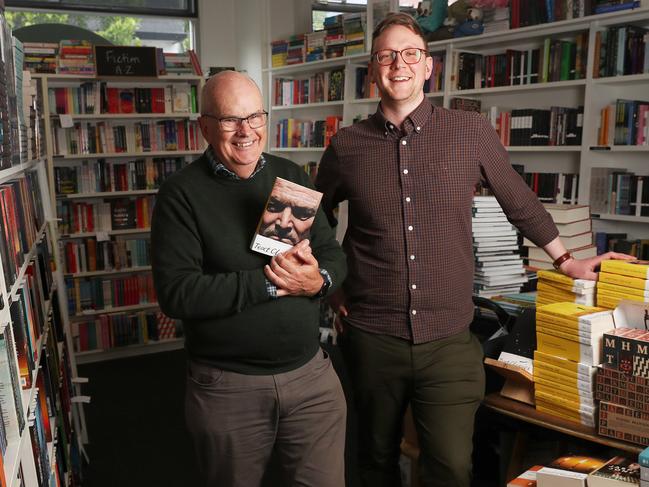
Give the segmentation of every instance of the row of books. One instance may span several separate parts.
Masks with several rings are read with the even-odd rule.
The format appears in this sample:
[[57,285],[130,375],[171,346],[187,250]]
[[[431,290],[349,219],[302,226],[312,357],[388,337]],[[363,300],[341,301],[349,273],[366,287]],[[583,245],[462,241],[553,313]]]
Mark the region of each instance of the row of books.
[[585,78],[585,72],[587,48],[587,32],[577,35],[575,42],[549,38],[545,39],[541,48],[520,51],[509,49],[500,54],[483,55],[478,53],[458,51],[454,53],[453,68],[451,79],[453,90],[467,90],[481,88],[521,85],[579,79]]
[[185,160],[181,158],[147,158],[124,162],[115,162],[102,159],[91,161],[84,160],[79,165],[67,166],[58,166],[54,168],[54,174],[55,194],[60,195],[68,195],[104,192],[144,190],[158,189],[166,179],[185,165]]
[[153,279],[151,273],[143,273],[126,277],[82,278],[66,278],[66,285],[68,292],[68,308],[70,315],[82,315],[84,311],[91,311],[110,310],[111,308],[144,304],[155,304],[157,300],[153,283]]
[[[34,73],[57,74],[76,74],[86,76],[93,76],[96,72],[96,65],[94,55],[94,46],[89,41],[71,40],[62,40],[58,43],[54,42],[23,42],[25,69]],[[195,52],[191,50],[181,53],[173,53],[163,52],[162,48],[156,48],[156,71],[158,75],[173,74],[187,74],[202,75],[202,71]]]
[[331,138],[338,130],[342,121],[342,116],[327,116],[325,120],[309,120],[303,121],[291,118],[280,120],[276,126],[276,147],[280,148],[321,147],[327,147]]
[[350,13],[327,17],[325,21],[324,30],[303,34],[297,34],[285,39],[278,40],[271,42],[271,59],[272,67],[278,67],[333,58],[365,52],[365,13]]
[[591,169],[590,192],[591,210],[597,214],[614,214],[640,216],[649,216],[649,183],[646,176],[640,176],[619,168],[595,167]]
[[36,241],[38,233],[45,221],[42,206],[42,201],[36,171],[31,171],[11,182],[0,186],[0,257],[4,274],[4,281],[8,289],[13,285],[18,276],[26,254],[28,254]]
[[85,202],[57,201],[57,214],[59,218],[59,232],[65,235],[89,232],[100,232],[131,229],[149,229],[155,199],[152,195],[134,198],[113,198],[103,201]]
[[141,153],[155,151],[192,151],[201,149],[201,137],[198,122],[189,120],[143,120],[138,122],[120,121],[78,122],[69,128],[53,127],[54,152],[60,156],[86,154]]
[[649,101],[645,101],[618,99],[615,104],[607,105],[600,110],[597,137],[597,142],[599,146],[620,145],[630,145],[645,146],[649,145]]
[[640,74],[649,72],[649,49],[647,49],[649,42],[649,29],[633,25],[613,26],[605,30],[596,32],[594,55],[593,78]]
[[161,312],[142,311],[134,313],[119,313],[99,315],[96,319],[74,323],[75,349],[78,353],[93,350],[104,350],[131,345],[146,344],[152,341],[173,339],[182,336],[182,327],[181,322],[168,317]]
[[509,5],[510,13],[510,28],[516,28],[573,19],[582,18],[586,16],[613,11],[634,8],[638,6],[640,2],[633,0],[613,1],[591,0],[549,0],[542,2],[528,2],[524,0],[511,0]]
[[525,172],[521,175],[528,185],[542,202],[560,204],[577,204],[578,198],[578,190],[579,174],[561,173],[549,173]]
[[468,99],[462,98],[461,109],[469,109],[480,112],[489,120],[500,136],[501,142],[506,146],[572,146],[581,145],[583,124],[583,105],[576,108],[554,106],[549,109],[537,109],[525,108],[508,110],[497,106],[492,106],[483,110],[478,103],[470,103]]
[[629,238],[626,233],[595,232],[595,243],[598,255],[603,254],[609,251],[613,251],[632,255],[641,260],[649,260],[649,239],[637,239]]
[[198,99],[197,86],[193,84],[176,82],[165,86],[128,88],[124,87],[116,87],[106,82],[85,82],[75,86],[50,87],[48,91],[50,114],[116,114],[145,113],[198,113]]
[[281,106],[338,101],[343,100],[344,94],[344,83],[345,69],[333,69],[333,70],[316,73],[309,77],[301,79],[285,78],[274,78],[273,101],[273,106]]
[[151,262],[150,240],[146,238],[135,238],[115,239],[99,241],[93,237],[65,242],[64,247],[65,264],[64,269],[66,273],[70,274],[101,271],[127,270],[134,268],[150,266]]

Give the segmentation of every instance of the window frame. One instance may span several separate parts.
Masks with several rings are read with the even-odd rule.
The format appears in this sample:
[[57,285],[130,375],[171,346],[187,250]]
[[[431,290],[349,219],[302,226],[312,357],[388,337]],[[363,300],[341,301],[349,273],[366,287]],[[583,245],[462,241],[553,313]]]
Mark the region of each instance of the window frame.
[[72,11],[79,12],[114,15],[123,14],[138,16],[163,17],[190,18],[193,19],[198,19],[198,0],[187,0],[187,9],[162,9],[156,8],[152,14],[152,8],[142,8],[123,6],[112,6],[108,5],[104,6],[77,4],[68,3],[64,0],[57,2],[53,2],[34,0],[5,0],[5,7],[17,9],[34,10],[42,10],[68,12]]

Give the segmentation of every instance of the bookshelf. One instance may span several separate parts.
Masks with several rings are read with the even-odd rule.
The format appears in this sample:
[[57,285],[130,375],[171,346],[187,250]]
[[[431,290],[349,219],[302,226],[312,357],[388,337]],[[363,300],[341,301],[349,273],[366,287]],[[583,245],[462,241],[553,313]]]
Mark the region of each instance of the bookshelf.
[[[643,100],[649,102],[649,73],[601,77],[594,76],[596,34],[612,27],[629,25],[647,28],[649,24],[649,6],[634,9],[614,12],[468,37],[434,42],[428,44],[430,55],[443,57],[444,70],[441,90],[426,94],[433,104],[449,108],[454,97],[479,99],[483,110],[498,106],[507,109],[549,109],[554,106],[575,108],[583,106],[581,143],[574,145],[536,146],[507,146],[512,163],[523,165],[526,172],[579,174],[578,203],[590,204],[591,169],[597,167],[608,167],[630,171],[639,176],[649,176],[649,169],[646,163],[649,146],[617,145],[597,147],[597,138],[600,110],[618,99]],[[268,151],[282,155],[300,164],[319,160],[325,148],[277,147],[277,122],[284,118],[315,120],[332,115],[341,117],[340,127],[349,126],[358,117],[365,118],[375,112],[379,98],[359,98],[357,94],[358,68],[366,67],[370,57],[367,53],[287,66],[264,69],[269,100],[275,100],[277,79],[304,79],[317,73],[344,68],[343,100],[335,103],[318,103],[277,106],[270,103]],[[509,49],[526,51],[543,47],[545,40],[575,42],[579,35],[588,44],[583,50],[582,78],[547,82],[466,89],[457,89],[455,68],[459,51],[487,56],[504,53]],[[620,215],[603,213],[594,215],[594,231],[625,232],[631,238],[649,238],[646,216]],[[267,59],[272,60],[271,51]]]
[[42,95],[30,73],[23,70],[23,53],[21,41],[13,38],[0,8],[0,99],[2,143],[0,170],[0,408],[0,484],[10,487],[41,485],[79,485],[81,477],[81,459],[85,454],[83,445],[88,441],[82,405],[85,399],[79,386],[85,381],[77,375],[71,330],[65,309],[65,292],[56,243],[58,239],[56,221],[51,199],[45,147]]
[[[64,305],[71,325],[75,358],[80,364],[182,348],[183,340],[176,337],[179,330],[167,323],[152,295],[149,226],[151,213],[157,192],[164,179],[199,156],[205,148],[198,125],[200,92],[204,84],[203,76],[187,75],[167,75],[155,77],[83,77],[54,74],[34,74],[43,97],[45,156],[50,191],[49,198],[59,220],[58,249],[62,264],[62,289],[66,290]],[[129,335],[124,333],[125,327],[131,330]]]

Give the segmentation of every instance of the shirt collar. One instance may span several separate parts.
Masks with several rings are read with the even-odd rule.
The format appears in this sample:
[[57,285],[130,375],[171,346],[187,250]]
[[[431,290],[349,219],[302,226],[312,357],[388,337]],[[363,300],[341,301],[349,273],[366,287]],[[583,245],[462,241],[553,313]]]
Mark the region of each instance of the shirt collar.
[[[219,161],[211,145],[206,149],[205,154],[215,175],[221,177],[228,179],[238,180],[242,179],[238,175],[226,167],[223,163]],[[252,178],[263,169],[266,163],[265,157],[261,154],[254,171],[248,179]]]
[[[427,97],[425,97],[418,107],[409,114],[404,121],[402,129],[407,135],[414,130],[418,132],[422,129],[431,118],[434,109],[433,105]],[[387,132],[399,132],[402,128],[397,127],[384,116],[380,103],[373,117],[374,121],[379,130]]]

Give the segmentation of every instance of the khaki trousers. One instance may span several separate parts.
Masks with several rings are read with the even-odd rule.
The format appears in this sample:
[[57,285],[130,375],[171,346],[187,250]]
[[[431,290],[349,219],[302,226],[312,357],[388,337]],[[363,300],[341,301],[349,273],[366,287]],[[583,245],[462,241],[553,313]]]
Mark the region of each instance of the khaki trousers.
[[189,361],[185,405],[186,422],[194,444],[200,472],[206,487],[259,487],[273,450],[281,463],[285,479],[284,487],[344,487],[344,463],[346,404],[340,383],[329,358],[324,351],[319,350],[315,357],[302,367],[286,373],[263,376],[245,375],[226,371],[193,361]]

